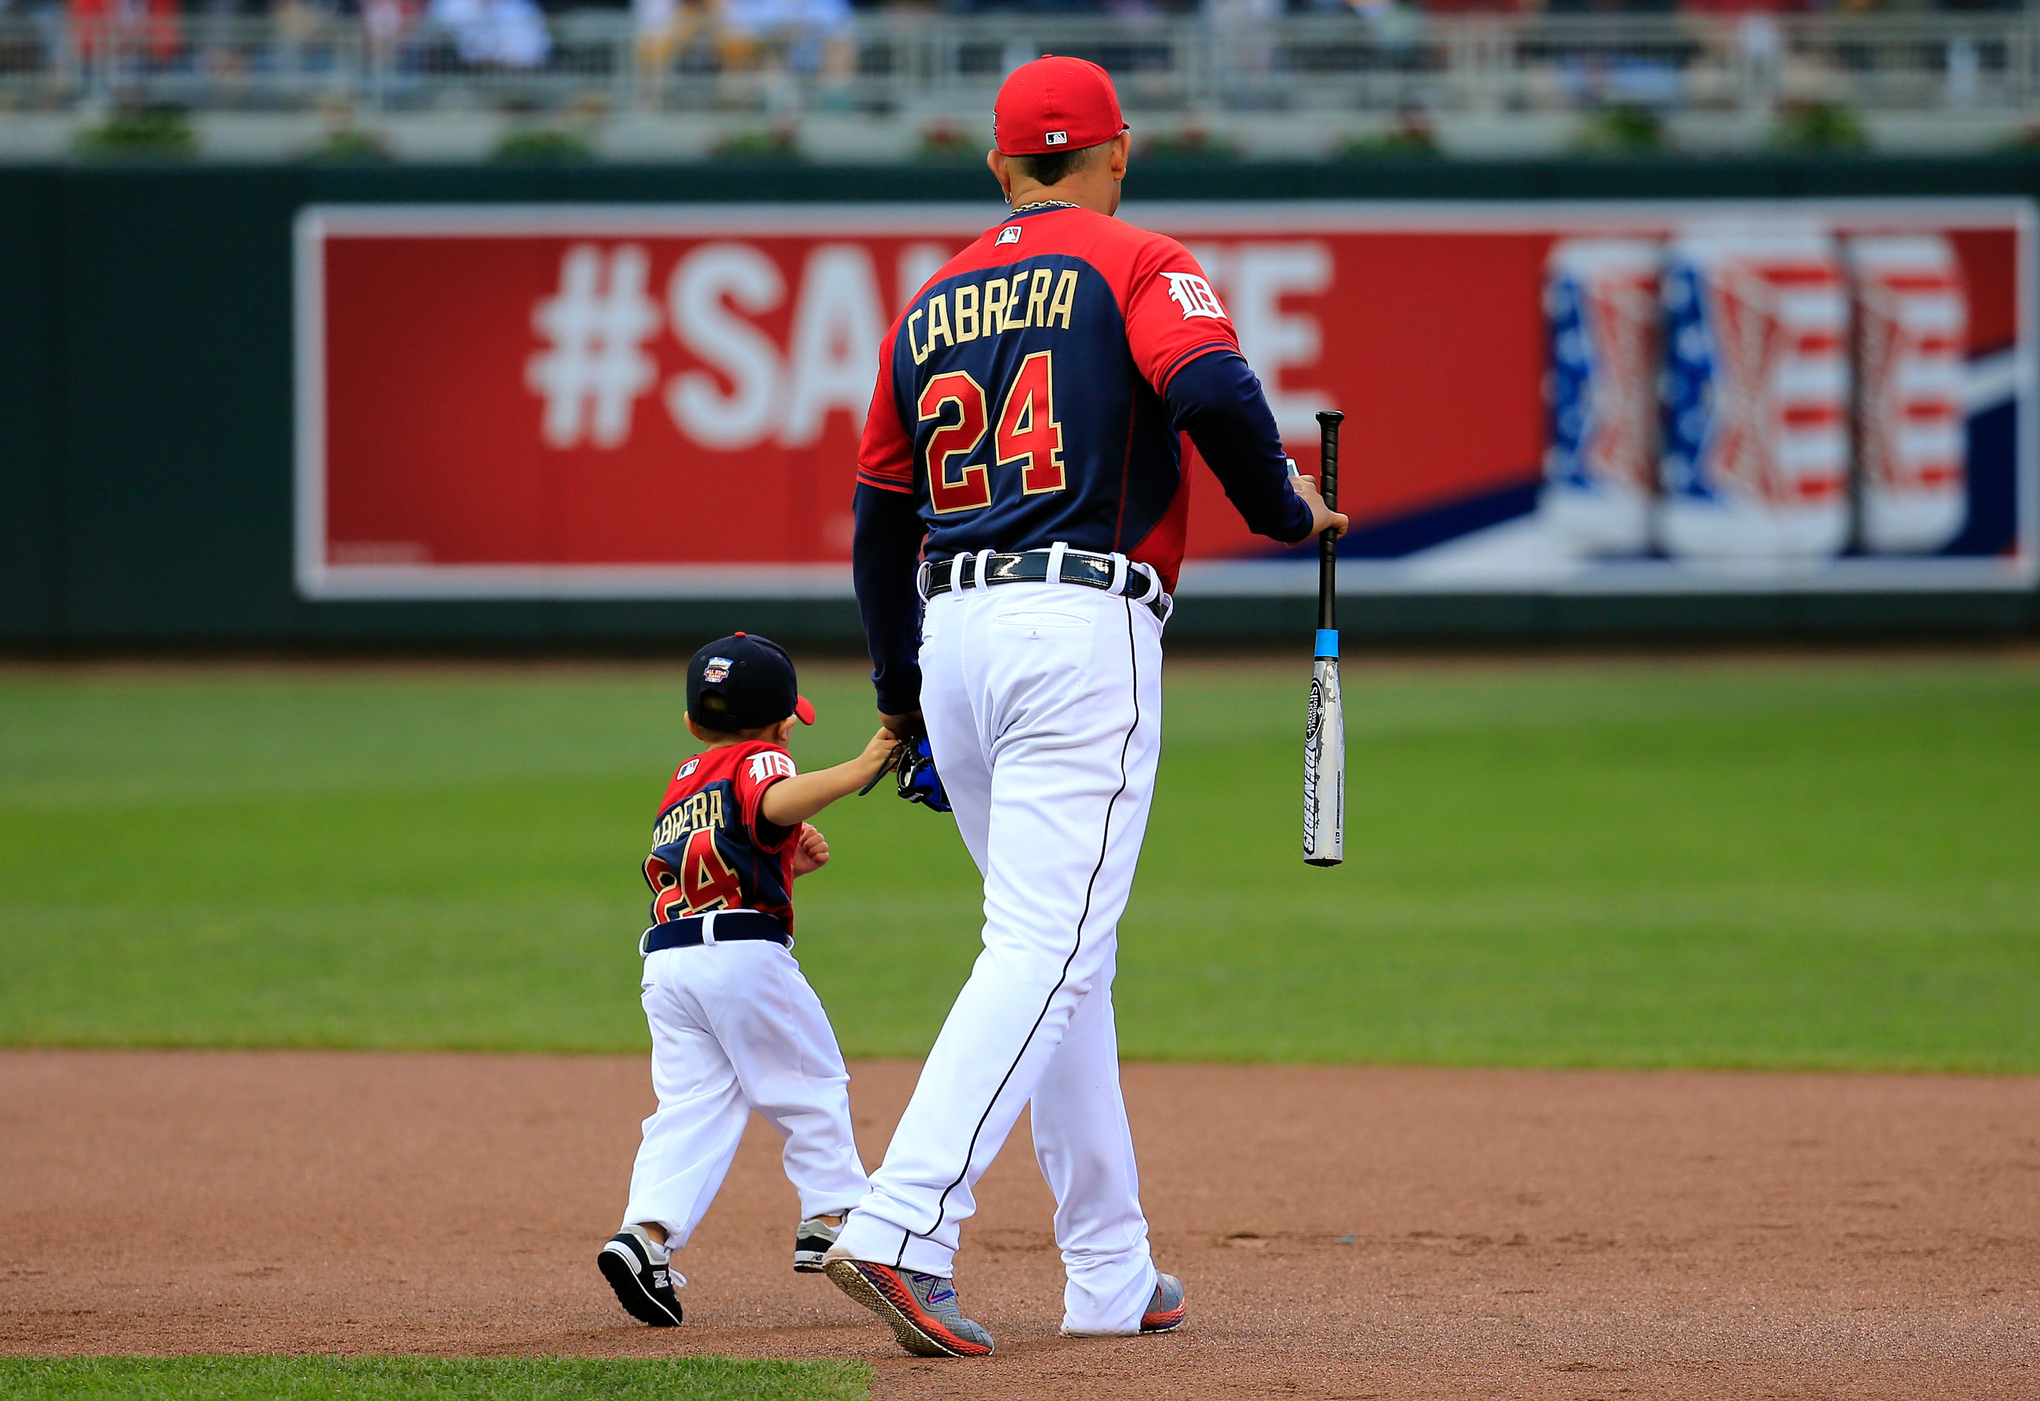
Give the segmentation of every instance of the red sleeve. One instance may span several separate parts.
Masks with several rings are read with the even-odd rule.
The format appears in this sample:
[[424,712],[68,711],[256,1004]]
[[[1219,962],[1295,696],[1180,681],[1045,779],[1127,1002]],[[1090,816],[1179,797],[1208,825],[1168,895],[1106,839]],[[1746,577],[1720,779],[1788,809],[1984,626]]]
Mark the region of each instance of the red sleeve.
[[1237,336],[1228,316],[1198,263],[1179,242],[1157,235],[1134,256],[1124,309],[1128,342],[1135,365],[1158,394],[1165,394],[1170,378],[1185,362],[1214,349],[1238,350]]
[[858,459],[858,481],[873,487],[911,494],[914,488],[913,438],[900,421],[894,389],[894,355],[898,332],[897,323],[882,343],[879,372],[860,445]]
[[767,789],[798,772],[787,750],[761,741],[755,748],[748,748],[738,757],[732,781],[742,822],[752,833],[756,844],[762,851],[775,852],[784,847],[798,826],[781,827],[762,817],[762,802]]

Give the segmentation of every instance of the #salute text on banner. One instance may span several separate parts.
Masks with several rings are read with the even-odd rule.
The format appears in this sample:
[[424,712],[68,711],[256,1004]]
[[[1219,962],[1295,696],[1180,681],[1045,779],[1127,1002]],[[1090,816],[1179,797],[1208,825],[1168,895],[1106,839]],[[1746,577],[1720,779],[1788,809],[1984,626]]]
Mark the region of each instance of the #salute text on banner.
[[[1340,578],[1347,590],[1627,592],[2029,587],[2037,572],[2032,205],[1997,199],[1614,204],[1128,204],[1124,218],[1183,239],[1210,274],[1183,314],[1228,316],[1300,464],[1314,463],[1318,408],[1346,412],[1342,506],[1355,517]],[[943,261],[996,221],[996,205],[337,206],[306,209],[297,228],[297,578],[309,598],[840,596],[848,594],[855,450],[885,327]],[[1184,593],[1312,593],[1315,551],[1290,552],[1245,533],[1209,473],[1186,453],[1193,484]]]

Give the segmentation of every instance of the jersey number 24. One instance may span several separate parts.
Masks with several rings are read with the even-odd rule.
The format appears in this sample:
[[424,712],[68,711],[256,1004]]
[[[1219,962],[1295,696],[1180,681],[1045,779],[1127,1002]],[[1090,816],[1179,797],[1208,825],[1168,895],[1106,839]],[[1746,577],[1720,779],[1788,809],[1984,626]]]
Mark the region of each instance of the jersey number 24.
[[644,873],[654,892],[653,922],[661,923],[714,909],[738,909],[742,904],[741,882],[736,871],[729,865],[715,844],[713,828],[693,831],[683,851],[678,872],[656,854],[647,858]]
[[[987,465],[970,461],[985,437],[988,424],[988,399],[985,389],[966,371],[951,371],[933,376],[920,395],[917,410],[921,422],[938,422],[928,439],[926,463],[932,508],[938,515],[987,507],[992,499]],[[1052,350],[1029,353],[1007,387],[995,430],[995,461],[1000,468],[1020,465],[1023,493],[1030,495],[1061,491],[1065,485],[1062,427],[1055,417]],[[944,422],[950,403],[958,406],[954,422]]]

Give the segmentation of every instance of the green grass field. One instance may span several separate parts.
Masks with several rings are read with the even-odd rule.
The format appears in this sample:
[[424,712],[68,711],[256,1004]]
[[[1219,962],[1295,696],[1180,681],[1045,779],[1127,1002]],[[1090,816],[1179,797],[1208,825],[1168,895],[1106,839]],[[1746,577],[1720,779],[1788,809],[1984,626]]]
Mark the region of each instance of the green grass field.
[[295,1356],[193,1356],[172,1358],[0,1358],[0,1397],[29,1401],[164,1401],[196,1395],[219,1401],[552,1401],[851,1401],[868,1396],[869,1367],[862,1363],[791,1363],[702,1357],[652,1361],[548,1358],[447,1359]]
[[[1299,863],[1297,828],[1304,659],[1203,662],[1173,668],[1159,801],[1122,943],[1119,1003],[1124,1051],[1134,1057],[1446,1063],[2040,1069],[2040,662],[2024,657],[1349,665],[1349,860],[1332,872]],[[227,669],[64,671],[0,671],[0,1042],[20,1044],[290,1045],[637,1051],[646,1042],[634,994],[643,843],[664,776],[685,752],[676,669]],[[823,815],[838,861],[800,885],[801,956],[852,1054],[914,1054],[927,1047],[976,950],[976,877],[947,821],[876,794]],[[846,758],[869,730],[869,693],[851,668],[809,670],[824,722],[795,746],[809,766]]]

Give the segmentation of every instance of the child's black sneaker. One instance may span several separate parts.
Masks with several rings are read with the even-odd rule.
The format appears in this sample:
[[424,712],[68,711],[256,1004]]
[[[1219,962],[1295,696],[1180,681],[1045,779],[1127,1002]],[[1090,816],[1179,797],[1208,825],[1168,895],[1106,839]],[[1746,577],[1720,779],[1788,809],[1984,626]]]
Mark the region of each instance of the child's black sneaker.
[[682,1309],[675,1292],[686,1280],[671,1269],[669,1253],[638,1226],[632,1224],[607,1242],[598,1255],[598,1266],[624,1308],[636,1319],[655,1327],[676,1326],[682,1322]]
[[811,1218],[801,1221],[797,1227],[792,1269],[801,1273],[819,1273],[823,1271],[825,1253],[837,1242],[843,1218],[839,1217],[836,1225],[832,1225],[822,1218]]

